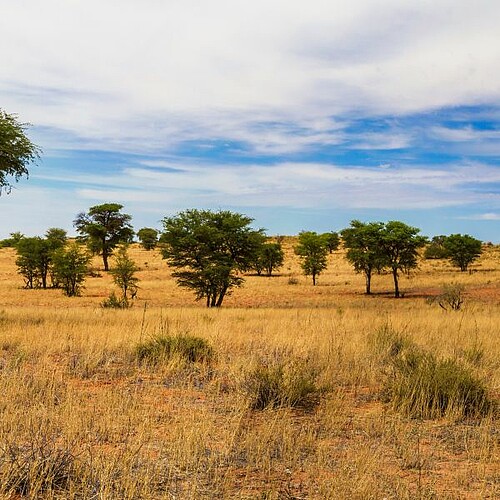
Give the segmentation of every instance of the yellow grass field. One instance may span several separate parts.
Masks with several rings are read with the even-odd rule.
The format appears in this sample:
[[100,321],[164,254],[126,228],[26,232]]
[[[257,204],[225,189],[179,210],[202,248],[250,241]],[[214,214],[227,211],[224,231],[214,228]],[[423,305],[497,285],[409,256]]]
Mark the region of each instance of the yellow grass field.
[[[483,418],[458,419],[451,415],[431,420],[406,417],[384,401],[380,392],[390,373],[373,344],[377,331],[395,331],[438,357],[456,359],[486,383],[491,399],[498,403],[500,396],[500,247],[489,246],[469,273],[460,273],[444,261],[422,261],[417,272],[401,278],[402,299],[393,299],[391,275],[373,276],[373,296],[364,296],[364,276],[355,274],[340,250],[331,255],[328,270],[319,277],[317,287],[301,273],[298,259],[293,254],[293,238],[285,239],[286,262],[277,277],[247,276],[245,285],[226,298],[221,309],[208,309],[190,292],[177,287],[159,253],[132,246],[130,254],[140,268],[138,297],[130,310],[105,310],[99,305],[115,288],[109,275],[87,278],[82,297],[68,298],[59,290],[25,290],[16,269],[14,249],[0,249],[0,498],[173,499],[500,499],[500,419],[496,409]],[[261,363],[269,364],[291,360],[305,363],[311,369],[320,390],[312,403],[302,408],[250,409],[245,383],[252,368]],[[206,339],[215,351],[213,362],[192,364],[177,358],[155,366],[137,362],[135,347],[157,335],[191,334]],[[460,282],[466,286],[466,301],[461,311],[446,311],[425,299],[438,293],[443,283]]]

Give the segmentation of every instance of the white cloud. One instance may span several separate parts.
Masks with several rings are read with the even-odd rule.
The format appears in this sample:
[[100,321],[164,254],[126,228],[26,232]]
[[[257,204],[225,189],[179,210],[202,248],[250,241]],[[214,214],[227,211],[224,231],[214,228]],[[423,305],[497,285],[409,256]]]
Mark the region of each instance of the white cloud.
[[459,218],[469,220],[490,221],[500,221],[500,213],[488,212],[489,213],[475,214],[468,216],[461,217]]
[[[279,163],[271,165],[206,165],[156,161],[148,161],[134,167],[124,167],[114,174],[107,173],[86,175],[49,171],[37,176],[53,183],[60,182],[73,184],[77,196],[83,205],[112,200],[127,204],[134,203],[150,206],[206,206],[215,207],[221,204],[240,206],[323,208],[386,208],[401,209],[442,207],[476,203],[484,199],[484,193],[474,191],[477,184],[493,186],[500,181],[500,169],[486,165],[478,164],[448,165],[442,168],[430,170],[424,167],[401,168],[396,166],[389,168],[329,165],[316,163]],[[491,203],[499,203],[498,197],[492,199]]]
[[500,140],[500,130],[478,130],[469,126],[458,128],[451,128],[439,126],[435,126],[430,129],[430,136],[443,140],[453,142],[485,141],[490,140]]
[[[82,146],[147,151],[186,140],[224,137],[248,142],[255,152],[294,152],[318,143],[337,144],[344,139],[337,126],[318,128],[313,124],[354,111],[364,113],[405,113],[452,105],[497,102],[500,97],[500,45],[497,21],[500,17],[500,3],[489,0],[442,0],[435,2],[416,0],[312,0],[308,2],[293,0],[214,0],[210,2],[187,0],[119,0],[96,1],[27,0],[3,3],[0,21],[0,45],[2,106],[37,124],[65,132],[56,138],[51,131],[51,146],[60,148],[77,139]],[[256,129],[253,124],[270,122],[290,124],[263,132]]]

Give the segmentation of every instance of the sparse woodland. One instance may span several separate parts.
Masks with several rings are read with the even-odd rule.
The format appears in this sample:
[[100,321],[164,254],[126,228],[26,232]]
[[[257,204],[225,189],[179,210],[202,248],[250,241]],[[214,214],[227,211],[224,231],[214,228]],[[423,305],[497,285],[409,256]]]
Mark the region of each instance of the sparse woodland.
[[[392,274],[372,274],[371,295],[365,295],[365,276],[354,272],[342,248],[327,255],[328,265],[313,287],[294,251],[297,238],[284,237],[284,266],[271,277],[246,272],[244,287],[235,289],[221,308],[207,309],[190,291],[177,286],[159,249],[147,251],[134,243],[128,252],[137,267],[138,291],[132,307],[119,310],[102,308],[100,303],[116,288],[112,274],[101,272],[102,258],[93,257],[94,273],[86,279],[81,297],[67,297],[57,289],[24,289],[13,248],[0,248],[0,390],[2,394],[0,424],[0,493],[3,498],[202,499],[226,498],[257,499],[491,499],[500,497],[500,427],[498,408],[500,392],[500,247],[488,246],[465,274],[445,260],[419,260],[418,270],[400,276],[401,299],[394,299]],[[441,307],[431,298],[443,295],[443,285],[453,283],[462,295],[459,309]],[[443,391],[434,384],[443,380]]]

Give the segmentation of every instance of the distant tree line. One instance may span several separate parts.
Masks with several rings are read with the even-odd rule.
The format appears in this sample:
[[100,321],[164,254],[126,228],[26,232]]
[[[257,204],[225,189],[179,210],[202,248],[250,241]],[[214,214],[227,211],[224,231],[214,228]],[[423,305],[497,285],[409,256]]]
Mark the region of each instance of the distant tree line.
[[[270,276],[281,268],[284,262],[283,237],[268,238],[263,229],[252,229],[253,218],[229,211],[215,211],[190,209],[162,219],[163,231],[145,227],[136,232],[140,242],[147,251],[159,246],[162,256],[174,270],[172,275],[180,286],[193,290],[197,299],[203,299],[208,307],[220,307],[225,297],[244,283],[243,274],[253,271],[260,275]],[[79,235],[74,242],[68,244],[66,231],[56,228],[49,229],[43,237],[26,237],[20,233],[12,233],[0,245],[16,247],[18,256],[15,262],[27,288],[59,287],[68,295],[80,294],[92,254],[102,257],[104,271],[110,271],[114,281],[120,290],[120,296],[111,295],[106,307],[128,307],[138,288],[135,274],[138,269],[127,253],[127,245],[132,242],[135,234],[131,224],[131,216],[122,212],[123,206],[116,203],[107,203],[91,207],[75,217],[74,226]],[[464,272],[481,253],[481,241],[467,235],[436,236],[429,242],[418,229],[399,221],[379,222],[364,222],[353,220],[348,228],[321,234],[311,231],[301,231],[294,249],[305,275],[311,276],[313,286],[328,264],[328,256],[343,246],[346,257],[356,272],[365,275],[365,294],[372,294],[372,276],[377,273],[390,272],[393,278],[395,297],[400,297],[399,277],[401,273],[409,273],[417,267],[421,249],[425,246],[424,258],[446,258]],[[109,260],[118,247],[118,253],[111,270]]]

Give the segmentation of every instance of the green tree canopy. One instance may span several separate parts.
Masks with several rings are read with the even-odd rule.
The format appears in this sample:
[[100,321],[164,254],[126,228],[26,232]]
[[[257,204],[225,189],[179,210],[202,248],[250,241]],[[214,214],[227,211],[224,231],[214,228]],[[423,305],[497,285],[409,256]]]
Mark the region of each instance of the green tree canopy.
[[137,236],[143,248],[147,250],[151,250],[155,248],[158,242],[158,232],[155,228],[144,227],[137,232]]
[[105,272],[109,270],[109,264],[108,260],[116,246],[121,243],[128,243],[133,239],[134,232],[130,224],[131,216],[121,212],[123,205],[115,203],[108,203],[91,207],[87,213],[79,213],[74,221],[74,225],[93,254],[102,255]]
[[408,225],[399,221],[390,221],[386,223],[381,231],[380,243],[382,252],[386,261],[386,265],[391,269],[394,282],[395,298],[400,296],[398,276],[400,271],[408,272],[417,267],[418,255],[418,249],[425,245],[427,239],[419,235],[420,229]]
[[277,270],[283,265],[284,259],[284,253],[280,243],[272,242],[265,242],[257,252],[255,259],[254,268],[260,276],[263,270],[266,272],[267,276],[271,276],[273,271]]
[[444,243],[447,237],[443,235],[438,235],[433,237],[429,244],[426,247],[424,253],[424,259],[441,259],[449,257],[448,251],[445,247]]
[[299,235],[298,244],[295,248],[295,253],[301,257],[301,264],[304,274],[312,276],[313,285],[316,285],[316,279],[327,266],[327,259],[328,249],[326,245],[325,238],[321,235],[311,231],[302,231]]
[[463,273],[468,270],[469,265],[481,255],[482,251],[482,242],[479,240],[467,234],[464,235],[460,234],[453,234],[445,238],[443,245],[447,252],[449,258],[453,265],[458,266]]
[[116,260],[111,273],[114,283],[121,289],[122,295],[122,302],[128,306],[129,293],[134,296],[137,291],[137,285],[138,279],[135,274],[139,270],[135,263],[128,254],[128,250],[127,245],[121,245],[116,252]]
[[52,269],[53,253],[58,249],[64,246],[66,241],[66,233],[63,229],[51,228],[46,233],[46,238],[36,237],[20,237],[15,245],[18,255],[16,262],[19,274],[23,276],[26,288],[47,288],[47,278],[50,272],[52,279],[52,286],[56,285]]
[[56,279],[61,286],[66,296],[80,296],[84,281],[89,271],[89,265],[91,258],[87,251],[82,248],[77,242],[71,242],[65,247],[57,249],[53,254],[53,268]]
[[15,263],[18,267],[18,271],[23,277],[25,281],[25,287],[31,289],[40,287],[47,288],[47,277],[49,270],[49,266],[51,262],[50,249],[47,241],[40,237],[24,237],[19,240],[16,246],[18,256]]
[[245,280],[238,274],[251,268],[256,253],[264,239],[263,230],[255,230],[250,227],[253,219],[241,214],[225,211],[216,211],[191,209],[163,219],[164,230],[160,238],[163,257],[176,270],[173,275],[179,285],[194,290],[197,299],[205,298],[207,307],[221,307],[224,298],[235,287],[241,286]]
[[333,231],[326,233],[322,235],[325,240],[325,243],[328,250],[330,254],[337,250],[339,248],[340,244],[340,237],[338,233]]
[[54,250],[62,247],[66,244],[67,240],[67,233],[64,229],[52,227],[47,230],[45,234],[45,237],[49,243],[49,246]]
[[16,115],[8,114],[0,108],[0,193],[4,190],[9,191],[11,187],[9,180],[11,176],[16,182],[23,176],[28,176],[28,166],[38,160],[40,153],[40,149],[30,141],[26,134],[27,124],[19,122]]
[[384,224],[380,222],[363,223],[358,220],[352,220],[349,227],[341,231],[344,245],[347,250],[346,255],[347,260],[353,265],[355,271],[365,275],[366,290],[366,294],[371,294],[371,281],[373,272],[382,270],[387,264],[387,260],[382,248],[381,239]]

